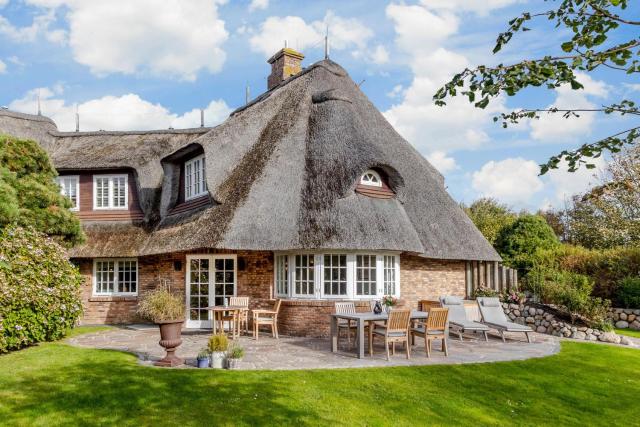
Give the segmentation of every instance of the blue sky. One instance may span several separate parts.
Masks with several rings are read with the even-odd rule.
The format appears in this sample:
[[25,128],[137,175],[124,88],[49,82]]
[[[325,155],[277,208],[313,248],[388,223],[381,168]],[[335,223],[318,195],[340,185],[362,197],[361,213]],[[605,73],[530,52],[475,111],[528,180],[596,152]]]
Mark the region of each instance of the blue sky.
[[[532,32],[521,34],[498,56],[490,54],[497,34],[506,28],[506,22],[523,11],[543,11],[553,6],[553,2],[510,0],[333,1],[226,0],[0,0],[0,105],[34,114],[39,93],[43,114],[53,117],[61,130],[73,130],[76,105],[81,117],[81,130],[177,128],[199,126],[199,109],[204,107],[208,126],[221,122],[233,108],[243,105],[247,84],[253,97],[264,91],[269,68],[265,60],[285,43],[305,53],[305,66],[323,58],[322,34],[329,25],[332,59],[341,64],[397,130],[445,175],[448,188],[454,199],[468,203],[481,196],[495,197],[517,209],[536,209],[547,206],[562,207],[566,198],[596,182],[592,172],[582,171],[575,174],[559,171],[539,178],[537,165],[559,151],[601,138],[624,125],[622,120],[585,115],[571,120],[549,117],[505,130],[491,119],[499,112],[521,107],[574,106],[592,107],[638,96],[640,85],[622,74],[602,71],[581,78],[586,90],[527,90],[515,97],[496,99],[486,111],[474,109],[462,98],[454,100],[445,108],[433,106],[432,95],[448,77],[467,66],[513,62],[523,58],[559,53],[558,47],[569,35],[542,21]],[[628,13],[638,14],[637,6]]]

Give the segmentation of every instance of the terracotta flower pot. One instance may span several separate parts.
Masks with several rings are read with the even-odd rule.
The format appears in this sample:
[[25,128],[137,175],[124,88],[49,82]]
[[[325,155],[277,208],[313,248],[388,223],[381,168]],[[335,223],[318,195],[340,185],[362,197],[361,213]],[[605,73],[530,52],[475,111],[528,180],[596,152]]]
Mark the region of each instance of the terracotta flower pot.
[[173,320],[169,321],[157,322],[160,329],[161,340],[159,341],[159,345],[165,348],[166,354],[164,358],[154,363],[155,366],[172,367],[180,365],[184,363],[184,360],[175,355],[176,348],[182,343],[181,336],[181,330],[184,320]]

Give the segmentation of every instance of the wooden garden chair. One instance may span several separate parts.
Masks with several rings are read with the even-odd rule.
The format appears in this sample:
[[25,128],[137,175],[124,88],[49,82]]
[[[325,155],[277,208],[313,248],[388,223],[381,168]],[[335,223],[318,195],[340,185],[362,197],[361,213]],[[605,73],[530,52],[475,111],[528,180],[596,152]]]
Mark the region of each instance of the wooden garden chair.
[[238,333],[240,333],[240,330],[244,324],[244,329],[248,334],[248,315],[249,297],[230,297],[229,305],[234,306],[240,306],[245,308],[240,311],[239,315],[238,324]]
[[[357,325],[349,319],[338,319],[338,338],[339,340],[341,330],[346,329],[347,333],[347,339],[348,347],[351,348],[351,331],[357,329]],[[356,314],[355,302],[335,302],[335,314]]]
[[277,299],[274,305],[274,310],[266,310],[262,309],[252,310],[253,316],[253,325],[254,339],[258,340],[259,336],[259,329],[260,325],[269,325],[272,330],[272,334],[276,339],[280,338],[278,336],[277,320],[279,309],[281,304],[281,300]]
[[392,310],[389,315],[386,326],[381,326],[377,324],[372,325],[369,329],[369,352],[371,357],[373,354],[373,338],[376,336],[382,336],[385,340],[385,344],[387,360],[390,360],[389,349],[389,344],[392,344],[392,352],[395,356],[395,342],[401,342],[405,344],[407,359],[410,359],[409,327],[411,312],[410,310]]
[[448,308],[439,308],[433,307],[428,309],[428,316],[426,322],[421,322],[415,327],[411,329],[412,341],[415,341],[415,336],[424,337],[425,343],[425,350],[428,358],[430,358],[431,348],[431,342],[438,339],[442,339],[442,351],[444,351],[446,356],[448,356],[448,350],[446,332],[447,334]]

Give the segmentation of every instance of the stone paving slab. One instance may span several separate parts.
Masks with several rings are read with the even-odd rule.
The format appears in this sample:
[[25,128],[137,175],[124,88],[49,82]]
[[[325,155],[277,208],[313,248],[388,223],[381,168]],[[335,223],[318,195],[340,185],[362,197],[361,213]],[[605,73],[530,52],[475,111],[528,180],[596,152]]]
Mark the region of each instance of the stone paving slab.
[[[449,340],[449,358],[440,351],[440,340],[433,343],[431,359],[427,358],[424,349],[424,342],[417,339],[411,353],[411,359],[407,360],[401,345],[397,345],[396,354],[387,362],[383,343],[376,340],[373,357],[357,358],[354,349],[349,349],[345,339],[341,339],[338,353],[330,352],[330,339],[318,339],[281,336],[279,341],[264,333],[257,341],[250,337],[243,336],[236,340],[245,350],[246,356],[239,364],[239,369],[256,370],[279,370],[374,367],[475,363],[520,360],[548,356],[560,351],[560,339],[549,335],[532,334],[535,343],[527,343],[523,334],[507,334],[507,342],[503,344],[499,337],[490,335],[489,343],[471,333],[462,342],[452,336]],[[82,335],[66,340],[75,346],[124,351],[136,354],[143,365],[150,365],[164,355],[163,349],[158,345],[159,337],[158,329],[139,329],[116,328]],[[195,367],[196,363],[195,358],[199,350],[205,346],[212,332],[184,330],[182,336],[183,342],[177,351],[178,356],[185,358],[186,363],[185,367]]]

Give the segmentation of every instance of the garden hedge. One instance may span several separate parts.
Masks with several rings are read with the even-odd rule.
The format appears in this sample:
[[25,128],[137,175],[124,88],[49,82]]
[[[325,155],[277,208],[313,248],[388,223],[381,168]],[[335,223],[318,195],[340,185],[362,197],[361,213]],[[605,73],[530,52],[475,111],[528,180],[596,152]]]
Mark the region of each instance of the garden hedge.
[[63,248],[53,240],[45,235],[32,229],[10,226],[0,232],[0,353],[18,349],[38,342],[55,340],[63,337],[66,331],[75,325],[82,313],[80,293],[81,277],[76,267],[67,259]]

